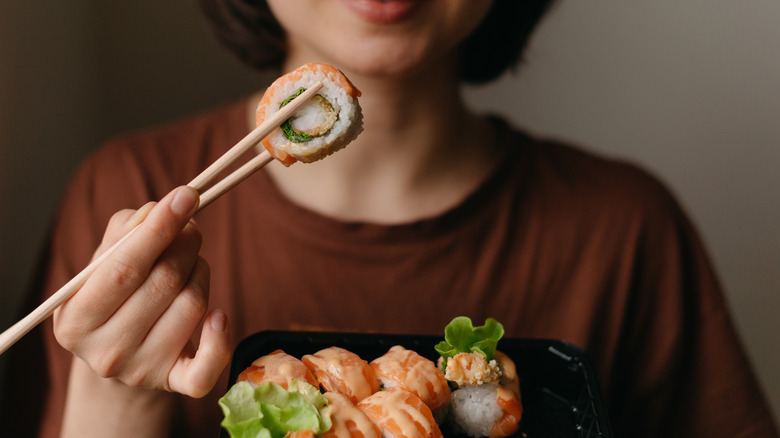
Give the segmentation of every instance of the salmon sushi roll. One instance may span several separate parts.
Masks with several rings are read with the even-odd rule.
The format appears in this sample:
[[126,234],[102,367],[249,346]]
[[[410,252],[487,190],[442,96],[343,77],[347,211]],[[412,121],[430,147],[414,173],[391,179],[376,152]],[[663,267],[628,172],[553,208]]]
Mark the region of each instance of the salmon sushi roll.
[[380,385],[373,369],[367,362],[354,353],[339,347],[329,347],[313,354],[303,356],[302,361],[312,372],[317,380],[325,391],[337,392],[343,394],[354,404],[376,392],[380,389]]
[[458,388],[451,393],[450,415],[457,430],[471,437],[485,437],[496,438],[509,436],[518,431],[523,412],[520,394],[519,382],[514,362],[506,355],[496,350],[493,360],[488,362],[481,353],[459,353],[448,361],[446,376]]
[[370,363],[380,381],[385,388],[400,387],[416,394],[434,413],[450,403],[450,388],[443,372],[438,368],[434,362],[413,351],[400,346],[394,346],[386,353]]
[[327,64],[307,63],[279,78],[270,85],[259,103],[256,113],[256,122],[258,126],[297,96],[319,81],[324,85],[319,92],[294,113],[292,117],[270,133],[263,141],[264,147],[277,159],[288,166],[297,161],[308,162],[316,161],[341,149],[354,139],[362,130],[362,112],[357,100],[360,93],[341,71]]
[[282,350],[277,350],[269,354],[256,359],[251,365],[239,374],[236,381],[247,381],[255,387],[266,383],[273,382],[278,384],[285,389],[289,388],[290,383],[294,380],[302,381],[310,384],[316,388],[319,388],[319,383],[306,365],[300,360],[286,353]]
[[336,392],[327,392],[323,394],[328,401],[327,411],[332,423],[331,429],[324,434],[316,435],[325,438],[382,438],[381,432],[375,424],[344,395]]
[[367,415],[379,428],[385,438],[428,438],[443,437],[442,433],[430,409],[420,398],[408,391],[398,387],[394,387],[378,392],[358,403],[357,407]]

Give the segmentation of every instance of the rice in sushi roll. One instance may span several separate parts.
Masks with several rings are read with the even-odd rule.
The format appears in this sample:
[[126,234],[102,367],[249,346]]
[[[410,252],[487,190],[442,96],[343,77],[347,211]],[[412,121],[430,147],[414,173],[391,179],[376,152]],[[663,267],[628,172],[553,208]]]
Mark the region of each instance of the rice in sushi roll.
[[519,382],[514,364],[509,357],[495,349],[498,341],[503,335],[503,327],[494,319],[488,318],[484,326],[473,328],[470,318],[457,317],[445,328],[445,340],[436,346],[436,350],[441,354],[439,365],[445,372],[445,376],[453,388],[449,410],[449,421],[455,432],[465,434],[471,437],[507,437],[518,431],[523,411],[521,402]]
[[277,159],[288,166],[296,161],[311,162],[319,160],[343,148],[362,131],[362,112],[357,100],[361,92],[337,69],[327,64],[308,63],[280,77],[270,85],[259,103],[256,113],[256,122],[258,126],[281,108],[308,88],[319,81],[324,85],[316,95],[294,113],[292,117],[269,134],[263,141],[264,147]]

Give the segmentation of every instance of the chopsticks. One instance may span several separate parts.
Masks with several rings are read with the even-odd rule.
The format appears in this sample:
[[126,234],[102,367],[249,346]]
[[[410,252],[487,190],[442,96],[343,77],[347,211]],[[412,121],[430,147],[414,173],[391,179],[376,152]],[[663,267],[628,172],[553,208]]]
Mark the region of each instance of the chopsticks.
[[[227,176],[209,187],[209,185],[233,163],[285,121],[323,86],[321,82],[317,82],[262,123],[191,181],[188,185],[200,193],[199,211],[230,190],[274,159],[269,152],[264,150]],[[78,274],[29,314],[9,328],[0,335],[0,354],[3,353],[31,330],[46,319],[61,305],[77,292],[99,265],[115,251],[138,227],[137,225],[111,247],[93,261]]]

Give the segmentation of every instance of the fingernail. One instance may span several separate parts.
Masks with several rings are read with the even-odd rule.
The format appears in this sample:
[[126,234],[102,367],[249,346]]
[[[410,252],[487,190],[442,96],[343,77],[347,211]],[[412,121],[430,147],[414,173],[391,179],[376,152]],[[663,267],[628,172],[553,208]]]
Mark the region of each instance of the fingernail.
[[225,331],[227,323],[227,319],[225,313],[220,310],[215,310],[212,315],[210,323],[213,331],[220,332]]
[[194,189],[185,186],[184,188],[179,189],[172,200],[170,208],[173,213],[179,216],[189,216],[193,214],[199,200],[199,195]]

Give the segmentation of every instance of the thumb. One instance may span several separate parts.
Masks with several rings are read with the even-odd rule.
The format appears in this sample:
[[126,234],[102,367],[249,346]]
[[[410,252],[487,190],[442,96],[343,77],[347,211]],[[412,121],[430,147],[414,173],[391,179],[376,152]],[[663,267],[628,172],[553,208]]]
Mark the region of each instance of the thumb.
[[223,371],[230,361],[231,353],[229,331],[227,318],[224,312],[220,310],[215,310],[208,315],[204,323],[199,346],[194,357],[181,356],[172,369],[168,378],[170,390],[196,398],[201,398],[212,390]]

